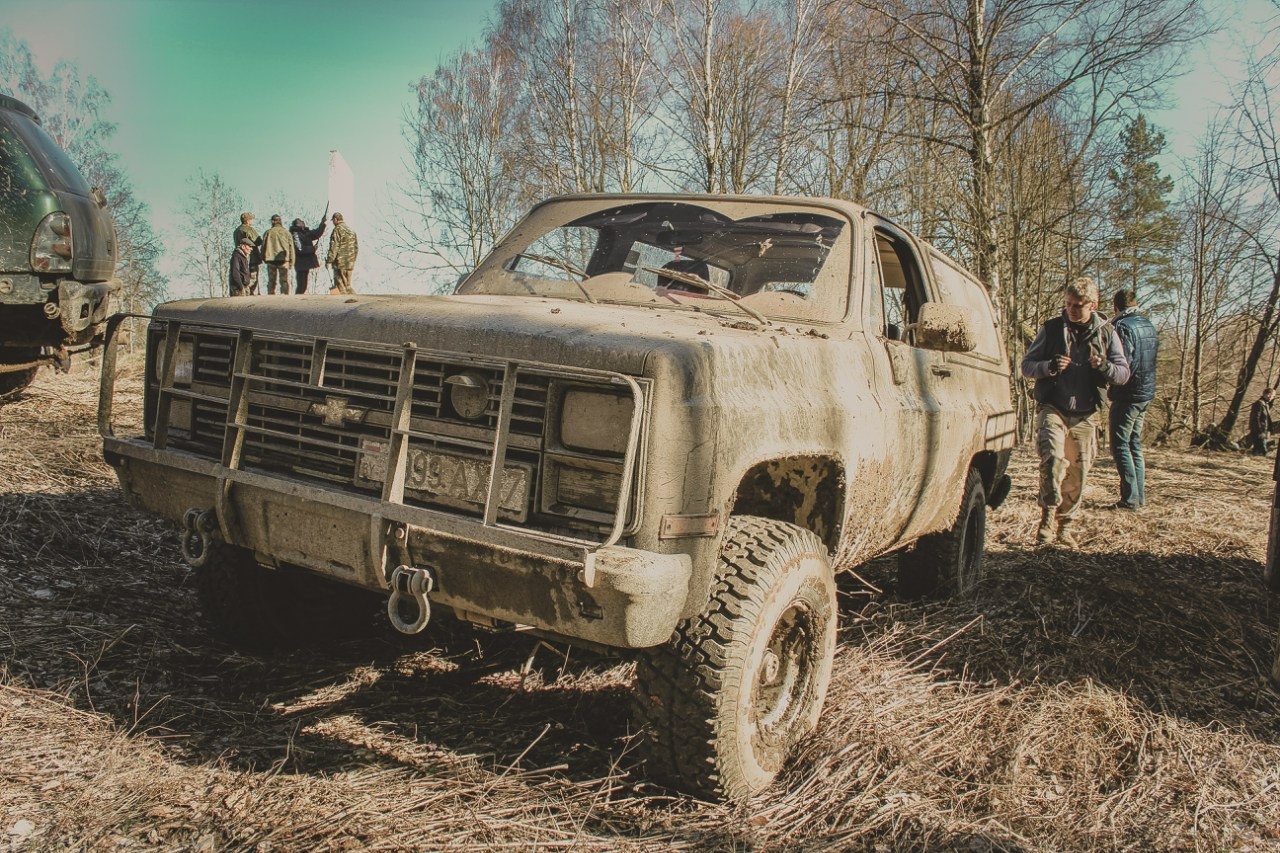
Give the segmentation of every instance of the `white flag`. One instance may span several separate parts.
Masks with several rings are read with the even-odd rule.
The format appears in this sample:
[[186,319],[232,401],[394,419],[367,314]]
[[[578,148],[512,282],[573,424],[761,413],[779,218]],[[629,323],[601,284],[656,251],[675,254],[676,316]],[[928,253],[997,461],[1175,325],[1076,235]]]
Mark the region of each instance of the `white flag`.
[[328,206],[330,214],[341,213],[347,225],[358,232],[358,218],[356,213],[354,195],[354,179],[350,168],[338,150],[331,150],[329,156],[328,179]]

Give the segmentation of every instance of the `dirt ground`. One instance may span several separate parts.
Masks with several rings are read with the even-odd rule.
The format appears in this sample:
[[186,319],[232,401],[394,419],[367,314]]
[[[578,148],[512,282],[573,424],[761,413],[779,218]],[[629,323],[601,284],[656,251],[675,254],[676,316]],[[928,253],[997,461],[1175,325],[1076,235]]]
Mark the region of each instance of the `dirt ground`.
[[[0,850],[792,850],[823,851],[1280,850],[1280,695],[1266,682],[1280,621],[1280,597],[1261,581],[1271,491],[1270,459],[1158,449],[1149,454],[1150,511],[1138,516],[1104,511],[1117,489],[1113,466],[1104,456],[1087,491],[1081,550],[1033,549],[1035,465],[1025,448],[1014,458],[1014,493],[989,520],[987,579],[973,601],[909,603],[896,596],[891,560],[868,565],[842,583],[843,626],[834,685],[819,730],[771,791],[751,802],[719,807],[680,797],[648,784],[632,756],[625,702],[632,665],[519,637],[487,637],[440,629],[406,642],[372,615],[367,640],[266,659],[243,656],[213,641],[200,619],[174,527],[128,509],[101,454],[95,423],[96,377],[86,364],[68,378],[45,373],[23,398],[0,407]],[[137,418],[137,376],[123,382],[122,413]]]

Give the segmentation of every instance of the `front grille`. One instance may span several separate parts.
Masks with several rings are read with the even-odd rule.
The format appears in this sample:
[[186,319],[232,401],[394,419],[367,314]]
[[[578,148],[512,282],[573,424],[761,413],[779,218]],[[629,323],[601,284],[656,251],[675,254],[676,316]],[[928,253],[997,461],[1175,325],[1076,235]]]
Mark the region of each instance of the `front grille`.
[[309,380],[311,367],[311,348],[301,343],[268,340],[257,340],[251,360],[251,372],[262,377],[260,388],[265,391],[289,394],[294,385],[289,383],[305,383]]
[[320,383],[324,389],[331,389],[359,397],[362,405],[368,405],[372,410],[390,412],[394,410],[400,367],[399,359],[386,353],[366,352],[354,349],[329,347],[324,358],[324,367]]
[[[394,435],[400,376],[407,353],[396,347],[281,336],[189,325],[179,332],[180,345],[195,353],[189,387],[178,385],[167,391],[172,407],[166,443],[214,460],[231,451],[232,467],[313,481],[349,492],[382,494]],[[558,382],[609,391],[609,376],[593,371],[574,372],[514,362],[506,363],[436,352],[416,352],[407,410],[403,503],[484,519],[493,450],[498,444],[505,384],[514,381],[496,511],[497,520],[552,532],[600,539],[613,526],[604,513],[564,509],[560,499],[542,496],[545,455],[554,439],[546,423]],[[153,361],[163,349],[164,327],[158,322],[149,345]],[[238,456],[226,439],[229,429],[244,433]],[[622,468],[616,453],[594,460]],[[148,388],[155,408],[163,397],[150,382]],[[248,364],[246,374],[234,376],[235,364]],[[241,402],[241,421],[235,424],[234,403]],[[247,344],[249,352],[237,358],[237,346]],[[620,473],[601,482],[621,484]],[[233,399],[239,386],[244,399]],[[571,494],[564,483],[558,493]]]

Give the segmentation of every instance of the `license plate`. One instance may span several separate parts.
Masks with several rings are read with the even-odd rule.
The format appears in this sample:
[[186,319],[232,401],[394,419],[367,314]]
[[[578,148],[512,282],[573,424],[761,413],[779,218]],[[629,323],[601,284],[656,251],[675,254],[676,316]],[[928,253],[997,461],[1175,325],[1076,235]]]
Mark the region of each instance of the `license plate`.
[[[483,510],[487,497],[488,477],[491,465],[490,460],[410,447],[407,453],[405,467],[405,490],[429,501],[462,509]],[[527,519],[528,499],[532,477],[532,466],[508,463],[504,466],[498,496],[499,516],[522,523]],[[366,439],[362,442],[357,477],[363,481],[380,483],[385,480],[388,461],[388,443]]]

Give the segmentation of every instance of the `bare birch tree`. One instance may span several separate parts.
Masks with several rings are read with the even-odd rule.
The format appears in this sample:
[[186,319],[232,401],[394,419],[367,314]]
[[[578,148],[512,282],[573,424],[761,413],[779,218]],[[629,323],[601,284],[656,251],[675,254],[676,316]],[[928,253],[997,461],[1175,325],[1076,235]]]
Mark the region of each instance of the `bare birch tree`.
[[1086,146],[1103,123],[1119,115],[1122,109],[1150,97],[1170,72],[1177,49],[1199,34],[1196,0],[902,0],[886,3],[858,0],[864,7],[887,17],[904,36],[887,40],[886,45],[919,70],[911,97],[946,109],[953,130],[934,141],[962,152],[968,161],[967,189],[970,195],[976,271],[994,292],[999,289],[1004,260],[997,162],[1011,135],[1047,103],[1067,101],[1075,104],[1074,119],[1081,127],[1080,142]]
[[520,83],[510,54],[492,46],[485,50],[462,52],[417,83],[417,110],[406,122],[406,137],[410,145],[411,186],[400,201],[399,217],[387,238],[404,266],[459,274],[472,269],[513,222],[524,203],[516,150],[521,144],[516,100]]
[[1275,338],[1280,319],[1280,249],[1276,242],[1277,215],[1280,210],[1280,120],[1272,78],[1280,63],[1280,58],[1252,63],[1234,108],[1239,145],[1233,167],[1241,177],[1247,179],[1262,197],[1269,215],[1261,227],[1242,229],[1270,280],[1265,294],[1249,311],[1258,322],[1244,356],[1236,386],[1224,412],[1213,432],[1211,443],[1224,444],[1235,428],[1245,397],[1269,342]]
[[245,199],[216,172],[210,174],[201,170],[187,179],[189,191],[182,204],[180,213],[187,242],[178,259],[182,270],[188,279],[196,285],[200,294],[211,297],[228,295],[228,277],[233,231],[240,223],[240,214],[246,210]]

